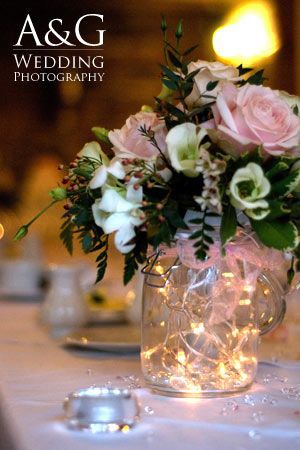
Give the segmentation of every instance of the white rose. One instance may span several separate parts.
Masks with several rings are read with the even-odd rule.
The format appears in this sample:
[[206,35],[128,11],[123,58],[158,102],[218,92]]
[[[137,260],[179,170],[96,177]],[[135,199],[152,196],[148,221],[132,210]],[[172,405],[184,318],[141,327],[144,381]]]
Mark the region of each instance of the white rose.
[[140,209],[142,205],[143,194],[141,186],[136,190],[133,183],[125,189],[121,189],[110,186],[103,187],[103,195],[101,199],[97,199],[92,206],[92,210],[94,218],[96,224],[103,229],[104,233],[109,234],[116,232],[115,237],[115,244],[117,249],[122,253],[128,253],[134,248],[135,244],[128,244],[135,236],[135,227],[141,225],[144,221],[143,213]]
[[187,177],[194,177],[198,176],[199,172],[196,167],[196,164],[199,159],[200,149],[200,143],[206,134],[206,130],[202,128],[198,129],[194,123],[183,123],[172,128],[167,135],[166,140],[167,148],[172,167],[179,172],[183,172]]
[[294,109],[294,107],[298,107],[298,115],[300,115],[300,97],[292,95],[285,91],[276,91],[276,92],[288,105],[291,109]]
[[192,92],[185,100],[189,108],[197,107],[212,101],[214,99],[201,97],[201,94],[205,93],[207,84],[211,81],[220,81],[212,91],[206,93],[215,97],[222,87],[227,81],[235,82],[241,80],[238,69],[233,66],[224,64],[218,61],[210,62],[199,60],[195,62],[191,62],[188,66],[188,72],[190,73],[196,70],[201,69],[194,78],[194,86]]
[[246,167],[238,169],[235,173],[230,184],[230,196],[232,205],[237,208],[244,211],[250,217],[257,220],[260,220],[266,217],[269,213],[269,204],[264,198],[269,194],[271,187],[269,180],[264,176],[264,172],[258,164],[254,163],[249,163]]

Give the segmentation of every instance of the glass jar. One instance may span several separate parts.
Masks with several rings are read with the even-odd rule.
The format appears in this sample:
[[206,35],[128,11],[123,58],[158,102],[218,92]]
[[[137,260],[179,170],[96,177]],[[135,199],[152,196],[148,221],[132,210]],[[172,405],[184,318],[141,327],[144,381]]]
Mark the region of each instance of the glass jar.
[[162,247],[148,258],[147,264],[143,270],[144,276],[142,327],[142,345],[141,356],[143,373],[147,384],[154,390],[167,395],[197,397],[210,397],[226,395],[247,389],[253,381],[257,368],[257,355],[259,336],[274,328],[283,318],[285,311],[284,289],[273,271],[284,263],[280,252],[261,247],[251,235],[240,230],[237,238],[226,246],[226,255],[222,256],[218,242],[211,247],[209,257],[204,261],[196,260],[189,232],[179,233],[177,242],[170,248]]

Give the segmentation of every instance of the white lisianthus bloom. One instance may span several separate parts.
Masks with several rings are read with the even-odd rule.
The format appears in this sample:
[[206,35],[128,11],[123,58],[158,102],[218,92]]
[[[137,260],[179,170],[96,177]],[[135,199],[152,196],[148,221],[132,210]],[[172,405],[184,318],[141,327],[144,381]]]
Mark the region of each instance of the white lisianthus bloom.
[[91,189],[96,189],[102,187],[106,182],[109,174],[118,179],[123,179],[125,176],[125,171],[123,166],[121,162],[116,158],[115,158],[106,164],[106,161],[103,160],[103,164],[95,170],[93,178],[90,181],[89,185]]
[[82,149],[77,155],[82,158],[83,157],[85,157],[97,160],[107,165],[109,164],[109,159],[106,154],[102,151],[101,147],[98,142],[94,141],[88,143],[86,143]]
[[92,210],[94,218],[96,224],[103,229],[104,233],[109,234],[115,231],[115,244],[117,249],[122,253],[128,253],[134,248],[135,244],[128,244],[135,236],[135,227],[141,225],[144,221],[144,215],[141,209],[143,196],[142,187],[135,189],[134,183],[128,185],[127,190],[108,186],[103,187],[103,195],[101,199],[97,199],[92,206]]
[[199,173],[196,168],[196,164],[199,159],[200,151],[200,144],[202,140],[207,134],[205,128],[198,128],[194,123],[183,123],[172,128],[168,133],[166,139],[168,154],[173,168],[179,172],[183,172],[187,177],[196,177]]
[[252,162],[247,164],[247,166],[239,169],[235,172],[230,184],[230,198],[233,206],[242,210],[250,217],[256,220],[262,220],[270,213],[268,202],[264,198],[269,194],[271,187],[269,180],[264,176],[264,172],[258,164]]

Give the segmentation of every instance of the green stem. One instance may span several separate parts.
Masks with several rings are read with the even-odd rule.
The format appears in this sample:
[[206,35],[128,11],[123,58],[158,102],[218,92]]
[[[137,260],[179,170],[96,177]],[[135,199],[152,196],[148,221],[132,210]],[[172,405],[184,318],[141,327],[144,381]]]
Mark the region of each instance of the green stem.
[[31,221],[24,225],[24,226],[28,228],[32,223],[33,223],[43,214],[51,207],[60,200],[53,200],[53,201],[41,210]]

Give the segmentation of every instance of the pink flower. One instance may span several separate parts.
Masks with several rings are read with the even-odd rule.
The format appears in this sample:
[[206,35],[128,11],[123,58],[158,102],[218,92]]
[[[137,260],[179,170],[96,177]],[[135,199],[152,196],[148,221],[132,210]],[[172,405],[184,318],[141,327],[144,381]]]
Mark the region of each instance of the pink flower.
[[108,136],[113,146],[113,150],[116,156],[120,158],[137,158],[147,160],[155,159],[159,153],[158,149],[149,141],[147,137],[143,136],[139,128],[143,127],[150,128],[154,134],[157,143],[160,149],[164,152],[166,148],[166,144],[165,140],[167,133],[164,121],[160,119],[154,112],[138,112],[138,113],[129,117],[126,121],[125,125],[119,130],[117,129],[110,131]]
[[223,145],[225,150],[226,144],[230,146],[232,151],[239,152],[252,150],[259,145],[262,145],[264,149],[268,154],[279,155],[286,153],[291,153],[295,155],[300,155],[300,118],[295,115],[284,100],[272,90],[267,87],[247,84],[239,88],[230,83],[226,83],[217,96],[216,104],[212,107],[214,118],[214,122],[202,124],[202,126],[209,128],[216,128],[218,141]]

